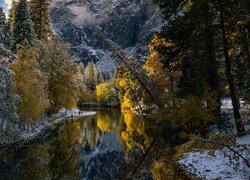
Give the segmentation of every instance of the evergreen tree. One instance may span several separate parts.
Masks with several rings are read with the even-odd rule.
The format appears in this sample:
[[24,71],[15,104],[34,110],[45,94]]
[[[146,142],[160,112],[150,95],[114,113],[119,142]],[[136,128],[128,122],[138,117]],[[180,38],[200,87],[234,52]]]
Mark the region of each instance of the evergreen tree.
[[34,24],[34,29],[36,38],[40,40],[48,40],[48,37],[52,34],[51,31],[51,26],[49,16],[50,14],[49,9],[50,11],[49,5],[49,1],[47,0],[31,0],[30,2],[31,18]]
[[218,8],[220,15],[220,23],[221,33],[223,48],[224,57],[225,57],[226,74],[229,86],[230,96],[232,101],[234,117],[235,119],[235,123],[237,128],[237,132],[240,136],[241,135],[245,133],[244,124],[243,124],[239,110],[239,105],[237,99],[235,86],[233,77],[232,72],[231,60],[229,54],[229,45],[226,32],[225,24],[226,22],[224,4],[225,6],[225,2],[222,2],[218,1]]
[[102,75],[102,71],[99,69],[97,69],[97,75],[96,73],[97,79],[97,84],[99,84],[105,81],[104,80],[104,79]]
[[2,8],[0,6],[0,43],[4,44],[5,38],[4,30],[6,25],[6,22],[5,13],[4,13]]
[[28,48],[27,42],[26,45],[21,48],[18,52],[18,59],[12,66],[14,74],[13,79],[16,84],[16,91],[19,96],[21,100],[19,106],[19,112],[22,119],[25,123],[29,123],[35,120],[39,120],[43,115],[45,111],[49,106],[48,94],[46,90],[48,82],[45,74],[40,71],[40,67],[37,58],[37,54],[36,49],[32,48]]
[[94,63],[91,59],[91,61],[89,61],[86,67],[84,72],[85,82],[86,87],[90,90],[93,91],[95,90],[97,83],[97,71]]
[[16,0],[13,0],[10,8],[8,14],[8,23],[10,26],[11,33],[13,31],[14,23],[15,16],[16,12],[16,8],[18,3]]
[[7,22],[5,28],[4,29],[4,33],[5,37],[4,40],[4,44],[7,49],[10,49],[11,48],[12,40],[11,36],[12,36],[10,24]]
[[3,130],[4,124],[5,122],[12,123],[16,122],[18,118],[17,113],[17,108],[19,100],[19,98],[15,92],[15,87],[13,82],[12,81],[12,72],[6,67],[0,64],[0,108],[0,115],[1,127]]
[[[218,118],[220,114],[220,97],[222,92],[219,86],[218,65],[217,60],[222,58],[223,54],[225,58],[225,69],[230,91],[230,95],[233,103],[235,119],[239,135],[244,131],[239,111],[239,106],[237,102],[237,89],[235,85],[235,80],[233,72],[233,60],[237,58],[231,55],[238,54],[242,59],[243,57],[239,52],[241,49],[243,55],[244,53],[247,60],[249,56],[249,50],[247,40],[247,21],[242,17],[247,17],[246,2],[242,0],[224,1],[214,1],[212,2],[208,0],[201,1],[197,0],[185,1],[181,0],[177,1],[170,0],[166,1],[162,0],[155,0],[164,10],[165,18],[164,16],[165,21],[168,21],[168,25],[163,28],[163,34],[174,42],[177,46],[178,54],[182,54],[182,60],[181,67],[182,75],[178,84],[179,91],[181,95],[194,95],[197,97],[201,98],[207,94],[207,90],[216,98],[216,106],[214,113]],[[214,100],[207,98],[207,108],[214,106]],[[239,42],[240,46],[237,47],[235,41],[238,33],[242,37]],[[173,52],[172,59],[176,56]],[[220,23],[220,28],[216,25]],[[242,67],[239,72],[244,69]],[[243,77],[241,73],[237,73]]]
[[14,21],[13,31],[12,38],[13,39],[12,46],[11,50],[15,52],[17,51],[19,44],[20,46],[25,39],[28,41],[29,45],[33,46],[34,44],[34,35],[33,24],[30,17],[30,13],[27,5],[27,1],[25,0],[19,0],[21,1],[17,4],[16,11]]

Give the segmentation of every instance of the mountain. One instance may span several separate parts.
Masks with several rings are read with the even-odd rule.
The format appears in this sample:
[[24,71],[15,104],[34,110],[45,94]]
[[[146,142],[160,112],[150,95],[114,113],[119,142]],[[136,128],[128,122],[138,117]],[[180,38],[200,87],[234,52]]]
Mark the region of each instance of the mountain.
[[151,2],[153,0],[53,0],[51,7],[51,17],[54,31],[62,38],[62,40],[70,44],[71,46],[72,53],[77,61],[81,61],[86,65],[89,60],[92,59],[96,62],[98,67],[103,71],[114,72],[115,64],[111,55],[107,48],[100,38],[100,37],[95,34],[94,27],[97,25],[102,27],[104,35],[109,38],[128,51],[129,54],[136,55],[139,59],[144,60],[148,52],[147,45],[152,36],[152,34],[160,29],[161,25],[161,13],[158,7]]

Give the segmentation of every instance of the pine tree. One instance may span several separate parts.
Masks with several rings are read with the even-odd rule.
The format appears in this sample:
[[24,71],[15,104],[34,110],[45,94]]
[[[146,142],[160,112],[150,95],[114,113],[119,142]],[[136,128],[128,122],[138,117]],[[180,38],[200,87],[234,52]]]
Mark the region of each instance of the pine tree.
[[21,48],[18,52],[18,60],[12,65],[12,69],[14,73],[13,79],[16,85],[16,91],[19,96],[21,100],[19,106],[19,112],[21,117],[24,122],[29,123],[35,120],[39,120],[43,115],[45,111],[49,106],[48,94],[46,90],[48,82],[46,75],[40,71],[40,67],[37,58],[37,54],[36,49],[32,48],[28,48],[27,42],[26,45]]
[[89,90],[94,91],[96,87],[97,83],[97,71],[94,63],[91,59],[91,61],[89,61],[85,69],[84,74],[85,80],[85,84]]
[[102,71],[99,69],[97,69],[97,75],[96,73],[97,79],[97,84],[99,84],[105,81],[104,80],[104,79],[102,75]]
[[234,81],[233,77],[232,72],[231,60],[229,54],[229,45],[226,33],[225,22],[225,16],[224,3],[219,1],[218,2],[218,7],[220,15],[220,24],[222,41],[223,47],[223,51],[225,59],[226,73],[229,86],[230,96],[232,101],[234,117],[235,119],[235,123],[237,128],[237,132],[240,136],[241,135],[245,133],[244,124],[243,124],[239,110],[239,105],[237,101],[236,92]]
[[11,79],[12,77],[12,72],[6,67],[0,64],[0,108],[0,112],[1,128],[3,129],[4,126],[3,125],[6,121],[9,123],[13,123],[17,122],[18,118],[17,113],[17,108],[19,100],[19,98],[15,92],[15,86]]
[[16,11],[14,21],[12,39],[13,39],[12,46],[11,50],[15,52],[17,51],[18,47],[19,46],[20,46],[25,39],[27,40],[30,46],[33,46],[34,44],[34,35],[33,24],[30,17],[30,13],[27,5],[27,1],[25,0],[19,0],[21,1],[17,4]]
[[5,32],[6,22],[5,13],[4,13],[2,8],[0,8],[0,42],[1,44],[5,44]]
[[14,19],[15,17],[17,4],[18,4],[16,0],[13,0],[10,8],[8,14],[8,23],[10,26],[11,33],[13,30],[14,23]]
[[52,34],[51,31],[51,26],[49,16],[50,14],[49,9],[49,1],[47,0],[31,0],[30,2],[31,18],[34,24],[35,35],[37,39],[42,40],[48,40],[48,37]]
[[4,29],[4,33],[5,37],[4,40],[4,44],[7,49],[10,49],[11,48],[12,40],[11,36],[12,36],[11,30],[10,23],[7,22],[5,28]]

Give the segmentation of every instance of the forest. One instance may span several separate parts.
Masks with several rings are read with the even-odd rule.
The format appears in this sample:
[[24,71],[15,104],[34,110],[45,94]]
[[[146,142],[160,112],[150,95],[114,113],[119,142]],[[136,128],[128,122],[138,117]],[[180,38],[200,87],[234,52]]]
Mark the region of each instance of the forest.
[[[92,56],[86,56],[87,61],[78,60],[72,52],[72,46],[63,40],[55,31],[51,20],[51,2],[47,0],[13,0],[8,12],[0,7],[0,166],[4,167],[8,165],[18,168],[8,160],[15,155],[5,155],[17,149],[32,145],[32,142],[39,142],[39,136],[44,141],[47,131],[55,132],[54,126],[63,126],[58,123],[65,123],[63,133],[56,142],[47,141],[36,146],[38,154],[44,151],[50,160],[43,172],[29,179],[85,179],[76,175],[81,165],[77,159],[85,155],[82,151],[95,154],[98,144],[104,143],[106,134],[114,134],[121,144],[122,152],[112,156],[111,160],[119,161],[119,170],[108,169],[108,176],[102,167],[95,166],[98,172],[91,172],[95,175],[86,179],[213,179],[250,179],[250,173],[250,10],[250,2],[245,0],[149,0],[161,14],[161,28],[147,36],[143,43],[147,44],[147,52],[143,54],[131,54],[105,33],[105,26],[98,24],[90,26],[96,38],[102,42],[116,64],[114,72],[108,72],[100,68]],[[17,179],[21,177],[28,179],[29,175],[25,174],[11,178],[6,175],[6,169],[0,167],[0,179]],[[76,150],[75,143],[83,142],[74,157],[66,149]],[[53,171],[63,172],[62,167],[67,169],[63,176],[55,176]],[[49,155],[48,146],[53,146],[53,156]],[[64,158],[74,158],[75,164],[70,161],[64,162]],[[71,164],[70,167],[64,167],[62,163]],[[67,123],[74,118],[75,124]],[[81,116],[91,116],[82,120]],[[86,142],[90,150],[86,150]],[[87,162],[83,168],[89,167]],[[63,152],[63,158],[58,156]]]

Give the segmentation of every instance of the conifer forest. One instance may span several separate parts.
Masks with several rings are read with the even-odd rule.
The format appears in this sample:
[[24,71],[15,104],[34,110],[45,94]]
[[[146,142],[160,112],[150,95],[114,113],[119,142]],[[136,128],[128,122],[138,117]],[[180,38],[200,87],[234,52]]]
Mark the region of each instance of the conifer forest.
[[250,1],[246,0],[0,0],[0,180],[142,180],[194,180],[198,179],[213,180],[250,180],[250,174]]

